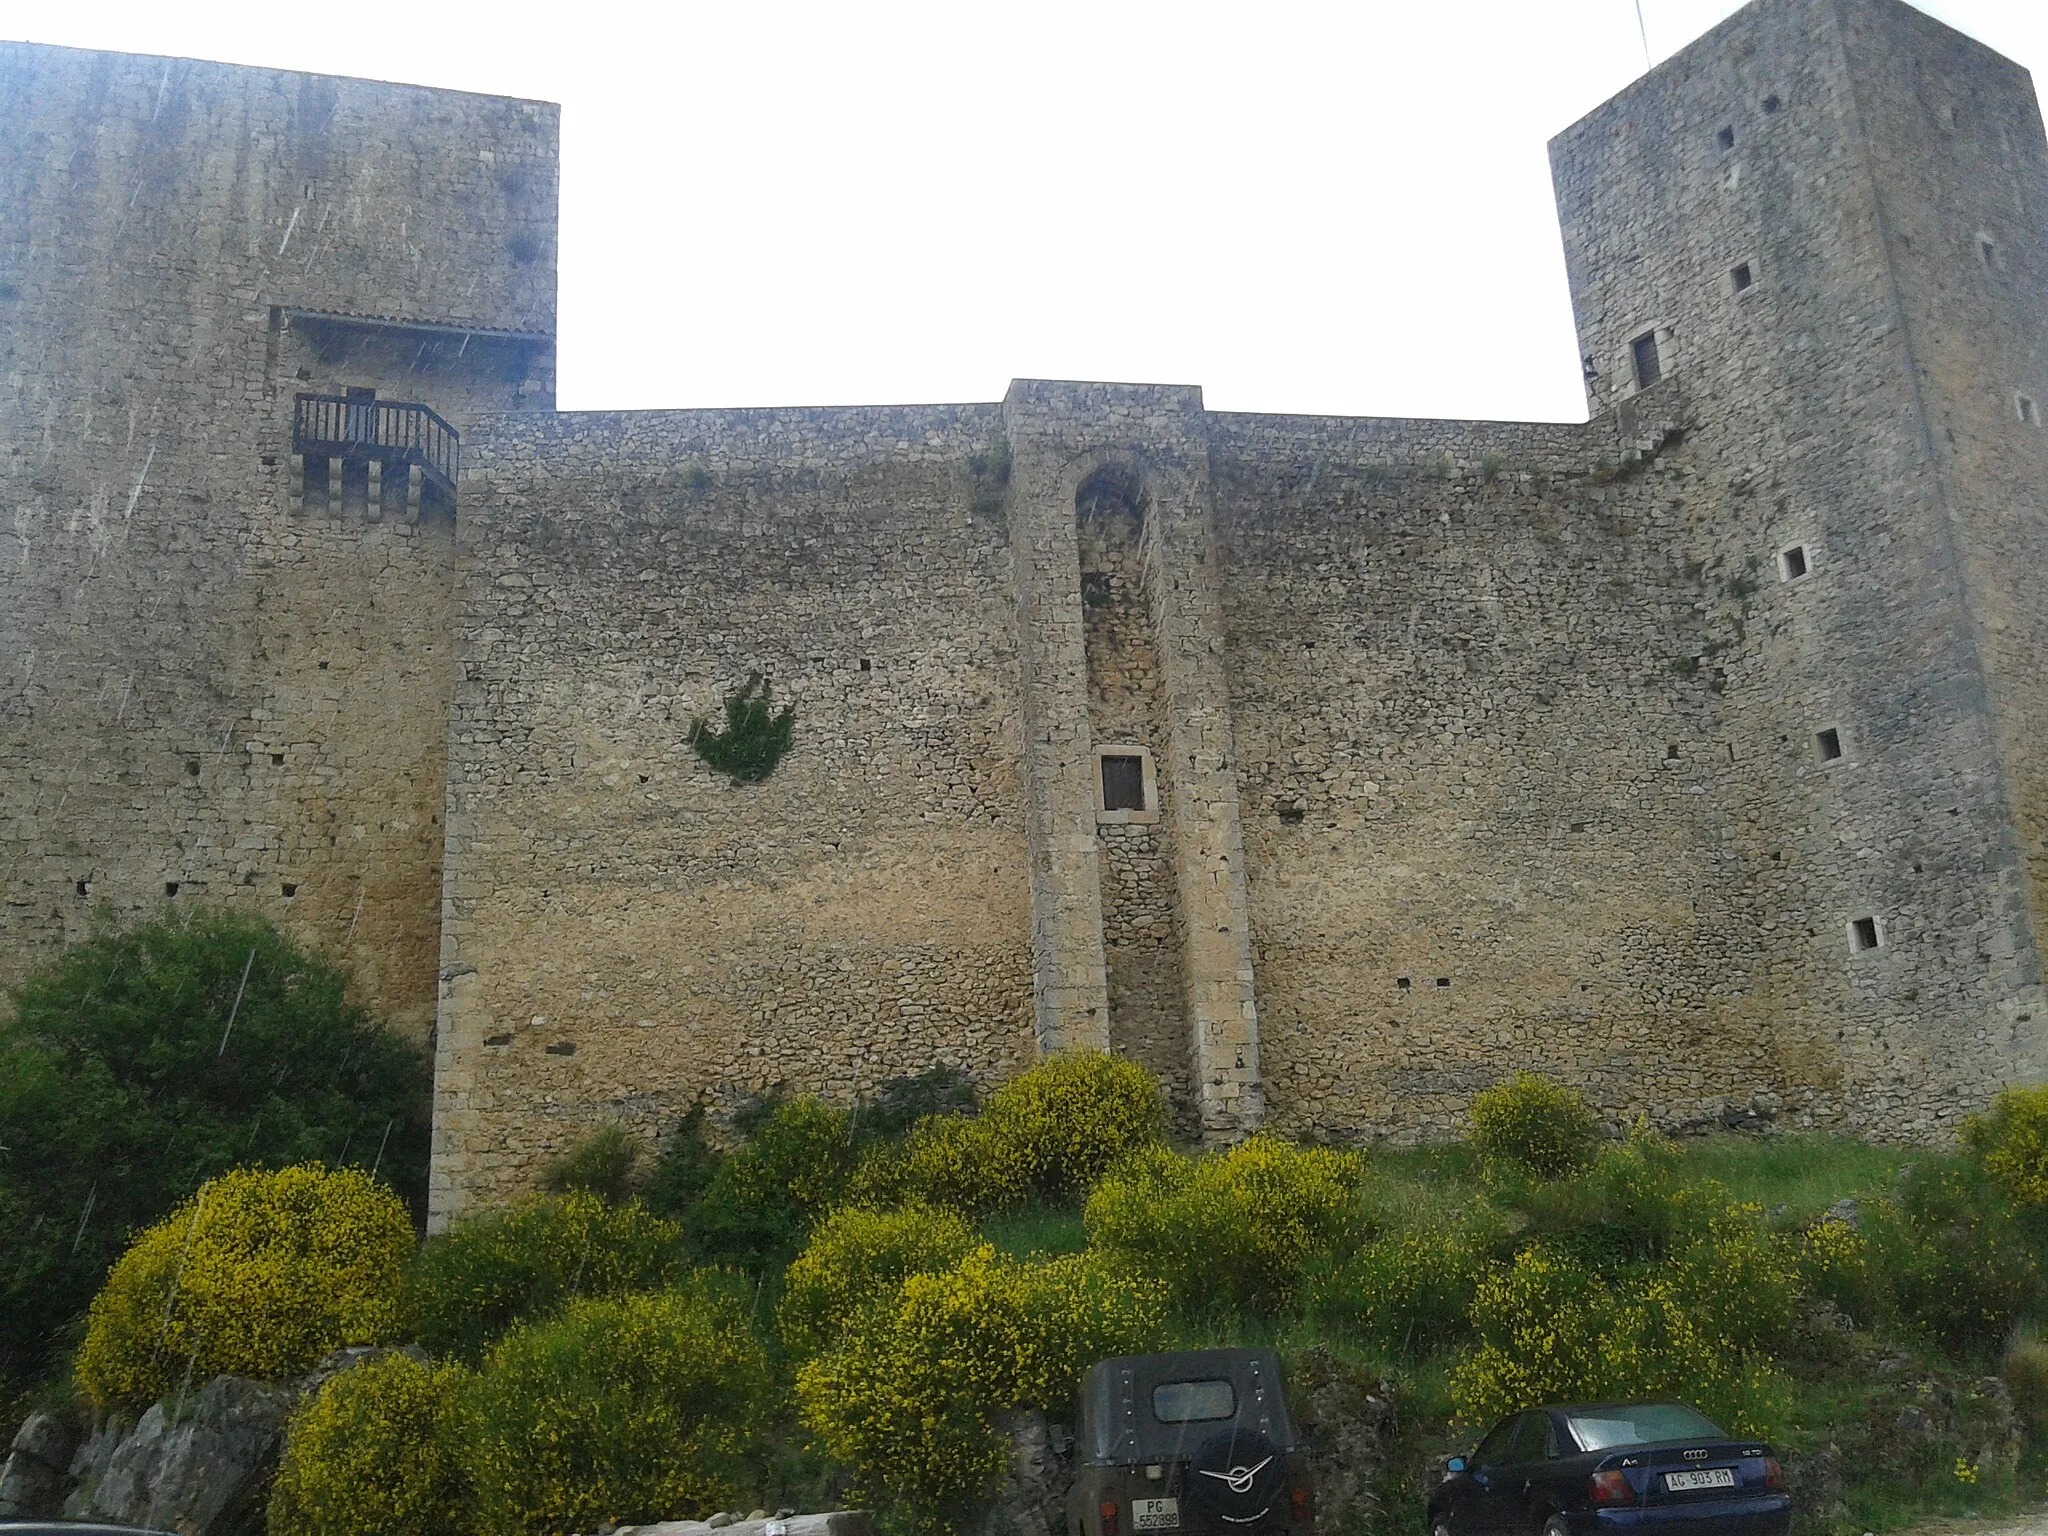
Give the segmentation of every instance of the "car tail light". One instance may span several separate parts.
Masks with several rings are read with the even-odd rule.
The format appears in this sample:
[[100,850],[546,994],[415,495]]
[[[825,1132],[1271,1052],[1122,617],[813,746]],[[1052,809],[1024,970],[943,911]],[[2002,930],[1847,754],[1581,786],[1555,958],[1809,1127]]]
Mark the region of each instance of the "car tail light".
[[1612,1504],[1633,1501],[1635,1493],[1624,1472],[1617,1470],[1607,1470],[1593,1473],[1589,1485],[1589,1496],[1595,1504]]
[[1310,1489],[1306,1486],[1295,1486],[1290,1489],[1290,1517],[1293,1524],[1300,1526],[1306,1526],[1310,1520]]
[[1776,1492],[1787,1491],[1787,1481],[1781,1463],[1774,1457],[1767,1457],[1763,1460],[1765,1489]]
[[1104,1500],[1099,1505],[1101,1536],[1118,1536],[1119,1528],[1119,1504],[1112,1500]]

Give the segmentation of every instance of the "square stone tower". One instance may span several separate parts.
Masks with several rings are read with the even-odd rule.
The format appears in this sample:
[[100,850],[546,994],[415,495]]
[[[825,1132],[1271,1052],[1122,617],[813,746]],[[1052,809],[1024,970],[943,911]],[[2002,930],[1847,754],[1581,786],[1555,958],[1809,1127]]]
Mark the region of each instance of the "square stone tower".
[[1747,807],[1728,848],[1754,869],[1756,923],[1773,934],[1772,982],[1834,1021],[1830,1051],[1870,1104],[1904,1109],[1929,1073],[2042,1071],[2041,935],[2048,899],[2048,600],[2036,578],[2048,540],[2048,149],[2031,80],[2020,67],[1897,0],[1758,0],[1554,140],[1552,157],[1591,403],[1596,413],[1666,379],[1680,387],[1702,472],[1688,518],[1744,602],[1743,643],[1727,658],[1725,703],[1738,724],[1733,770],[1747,778]]

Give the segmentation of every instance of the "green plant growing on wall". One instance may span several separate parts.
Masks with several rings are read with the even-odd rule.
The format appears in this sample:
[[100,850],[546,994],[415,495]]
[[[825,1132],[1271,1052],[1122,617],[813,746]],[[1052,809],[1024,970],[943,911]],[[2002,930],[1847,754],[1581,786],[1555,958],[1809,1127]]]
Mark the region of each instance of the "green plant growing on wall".
[[785,706],[778,714],[772,707],[770,686],[758,670],[740,688],[725,699],[726,727],[722,731],[714,729],[703,715],[692,721],[687,740],[700,757],[715,770],[729,775],[735,783],[758,783],[768,778],[790,746],[793,730],[794,705]]
[[974,483],[973,510],[976,514],[991,514],[1001,509],[1004,491],[1010,479],[1012,464],[1011,448],[1006,437],[999,437],[989,449],[974,455],[968,460],[968,467]]

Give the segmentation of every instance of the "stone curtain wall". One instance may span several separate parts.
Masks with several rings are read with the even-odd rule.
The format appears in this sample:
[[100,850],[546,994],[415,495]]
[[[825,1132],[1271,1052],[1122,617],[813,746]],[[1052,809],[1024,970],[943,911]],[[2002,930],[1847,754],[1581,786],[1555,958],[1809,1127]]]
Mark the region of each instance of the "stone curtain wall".
[[[1896,1135],[1940,1135],[2004,1081],[2043,1070],[2039,961],[2029,929],[1994,700],[1958,550],[1952,498],[1930,446],[1946,433],[1928,415],[1883,198],[1899,185],[1898,167],[1876,160],[1861,103],[1884,94],[1981,100],[2012,116],[2012,82],[1959,66],[1955,52],[1927,54],[1924,75],[1848,61],[1843,18],[1898,16],[1893,0],[1785,0],[1747,9],[1552,143],[1552,154],[1582,344],[1599,369],[1595,405],[1629,398],[1631,341],[1655,328],[1666,367],[1684,381],[1699,475],[1687,495],[1691,556],[1749,587],[1739,642],[1720,656],[1739,796],[1733,850],[1743,885],[1757,894],[1769,972],[1759,1003],[1797,1023],[1780,1032],[1788,1079],[1811,1085],[1850,1125]],[[1880,946],[1857,949],[1856,920],[1875,924]],[[1807,573],[1793,580],[1782,551],[1797,546]],[[1819,734],[1832,729],[1842,755],[1828,760]],[[1947,281],[1971,276],[1942,257]]]
[[[969,461],[1001,434],[996,406],[886,410],[597,414],[498,419],[474,438],[463,509],[462,675],[455,691],[433,1197],[435,1220],[523,1189],[538,1163],[598,1123],[618,1120],[652,1137],[700,1099],[721,1108],[776,1087],[849,1101],[891,1078],[949,1063],[988,1083],[1033,1056],[1029,899],[1009,530],[1000,510],[978,511]],[[796,710],[793,747],[765,783],[736,786],[701,762],[685,739],[693,715],[720,717],[724,695],[758,669]]]
[[291,393],[368,383],[434,405],[461,426],[476,407],[551,406],[550,357],[526,348],[516,374],[487,347],[465,359],[331,359],[288,324],[287,309],[367,313],[552,331],[556,109],[539,104],[178,60],[0,43],[0,515],[0,982],[81,935],[98,905],[134,915],[195,898],[256,908],[351,962],[379,1008],[423,1039],[434,1001],[453,545],[447,526],[292,516],[288,497]]

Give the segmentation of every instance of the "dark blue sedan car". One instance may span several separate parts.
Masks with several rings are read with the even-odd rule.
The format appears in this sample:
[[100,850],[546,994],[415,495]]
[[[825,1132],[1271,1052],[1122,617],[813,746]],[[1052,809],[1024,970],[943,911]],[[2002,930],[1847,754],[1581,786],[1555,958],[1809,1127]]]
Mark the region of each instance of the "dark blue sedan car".
[[1539,1407],[1511,1416],[1492,1429],[1468,1458],[1454,1458],[1428,1505],[1429,1536],[1695,1536],[1787,1536],[1792,1504],[1782,1469],[1766,1443],[1732,1437],[1688,1406],[1666,1402]]

